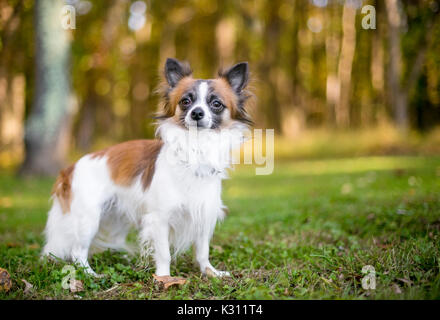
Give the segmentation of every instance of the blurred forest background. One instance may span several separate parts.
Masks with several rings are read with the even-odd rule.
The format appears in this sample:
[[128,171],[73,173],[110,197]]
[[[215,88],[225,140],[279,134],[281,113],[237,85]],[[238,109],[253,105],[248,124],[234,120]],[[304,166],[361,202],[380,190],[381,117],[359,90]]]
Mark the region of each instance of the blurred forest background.
[[[275,128],[278,155],[307,155],[308,150],[329,154],[329,146],[352,149],[356,152],[418,152],[439,153],[440,144],[440,0],[405,1],[395,0],[372,1],[352,0],[272,0],[268,1],[234,0],[149,0],[141,1],[119,0],[108,1],[56,0],[0,0],[0,168],[14,168],[25,174],[53,174],[71,158],[103,146],[129,139],[154,137],[151,115],[156,111],[158,98],[154,91],[158,84],[165,59],[171,57],[189,61],[197,77],[214,77],[218,68],[242,61],[249,61],[254,80],[252,84],[258,104],[251,112],[258,128]],[[362,29],[362,8],[366,5],[374,5],[376,29]],[[62,5],[72,5],[76,12],[75,29],[63,30],[60,23],[67,18]]]

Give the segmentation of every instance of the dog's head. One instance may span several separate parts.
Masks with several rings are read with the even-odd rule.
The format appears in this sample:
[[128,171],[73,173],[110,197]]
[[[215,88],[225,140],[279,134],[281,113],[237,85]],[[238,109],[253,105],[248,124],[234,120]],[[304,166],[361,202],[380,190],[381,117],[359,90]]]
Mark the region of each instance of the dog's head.
[[246,109],[246,104],[251,95],[246,89],[249,79],[249,75],[248,64],[245,62],[237,64],[226,70],[219,71],[217,78],[205,80],[193,78],[191,69],[188,63],[182,62],[175,59],[168,58],[165,64],[165,81],[162,87],[162,95],[163,101],[157,119],[169,119],[179,125],[186,128],[193,127],[200,129],[217,129],[228,128],[236,122],[240,122],[250,126],[252,122]]

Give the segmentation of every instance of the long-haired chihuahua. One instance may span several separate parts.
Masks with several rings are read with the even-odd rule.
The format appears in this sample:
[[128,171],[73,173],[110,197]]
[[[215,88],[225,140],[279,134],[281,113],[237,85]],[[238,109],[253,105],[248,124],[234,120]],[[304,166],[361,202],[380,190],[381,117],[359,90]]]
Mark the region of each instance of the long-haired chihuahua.
[[127,249],[126,236],[133,227],[137,228],[141,253],[153,257],[157,276],[170,276],[170,259],[193,245],[196,259],[202,273],[218,276],[228,276],[229,272],[216,270],[209,261],[209,244],[217,221],[224,218],[225,207],[221,199],[222,179],[227,177],[226,171],[231,165],[230,151],[243,142],[252,122],[246,109],[251,94],[246,88],[249,78],[248,63],[240,63],[226,70],[220,71],[217,78],[208,80],[194,79],[189,65],[174,59],[167,59],[165,66],[165,79],[159,90],[162,96],[162,101],[158,115],[157,138],[152,140],[134,140],[115,145],[103,150],[85,155],[74,164],[61,171],[53,187],[53,203],[49,212],[45,231],[46,241],[42,255],[49,255],[79,263],[91,274],[96,275],[88,263],[88,255],[101,249]]

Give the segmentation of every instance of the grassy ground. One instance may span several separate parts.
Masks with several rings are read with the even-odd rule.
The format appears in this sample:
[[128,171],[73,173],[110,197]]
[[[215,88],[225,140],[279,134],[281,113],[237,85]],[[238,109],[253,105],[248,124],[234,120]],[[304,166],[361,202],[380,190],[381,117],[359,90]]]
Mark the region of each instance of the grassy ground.
[[[45,262],[38,259],[43,239],[41,235],[49,205],[48,198],[52,180],[19,180],[8,174],[0,174],[0,267],[7,269],[13,278],[13,287],[8,293],[0,292],[0,299],[69,299],[73,298],[118,299],[306,299],[314,298],[371,299],[440,299],[440,158],[408,157],[365,157],[357,158],[280,162],[275,164],[275,172],[268,176],[255,176],[253,168],[240,168],[233,173],[233,179],[225,183],[224,198],[231,211],[225,222],[217,227],[212,243],[212,264],[222,269],[232,271],[233,277],[229,279],[210,279],[200,276],[189,252],[180,258],[172,265],[172,274],[184,277],[190,280],[184,285],[163,290],[152,279],[152,270],[143,268],[137,259],[120,253],[105,252],[94,256],[91,261],[93,268],[107,277],[100,279],[89,278],[78,269],[77,278],[84,282],[84,292],[72,293],[61,287],[63,262]],[[362,267],[372,265],[376,271],[376,290],[362,289]],[[23,278],[34,286],[33,290],[26,292]]]

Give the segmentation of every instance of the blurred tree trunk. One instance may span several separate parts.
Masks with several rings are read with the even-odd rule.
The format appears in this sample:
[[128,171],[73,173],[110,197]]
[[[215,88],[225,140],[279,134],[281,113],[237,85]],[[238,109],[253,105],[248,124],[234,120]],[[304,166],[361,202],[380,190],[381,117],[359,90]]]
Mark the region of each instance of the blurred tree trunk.
[[101,36],[96,44],[96,49],[93,55],[93,67],[86,72],[85,78],[89,80],[92,85],[88,86],[85,92],[84,98],[76,130],[77,131],[75,145],[83,152],[88,152],[92,147],[93,138],[97,135],[103,135],[109,138],[113,138],[117,135],[114,129],[115,122],[112,110],[112,100],[109,92],[97,92],[97,83],[107,83],[111,87],[114,81],[113,76],[114,65],[111,66],[112,56],[118,54],[119,46],[115,46],[119,39],[121,18],[126,10],[129,3],[124,0],[111,1],[111,4],[102,9],[101,13],[105,18],[102,19]]
[[335,114],[335,109],[340,97],[340,89],[339,78],[337,72],[337,65],[340,43],[340,39],[339,32],[336,31],[335,21],[338,15],[338,6],[334,5],[329,5],[326,14],[327,24],[325,29],[327,33],[325,42],[326,58],[327,71],[326,86],[326,103],[328,107],[327,115],[327,119],[334,124]]
[[229,18],[223,18],[217,23],[216,28],[216,41],[218,50],[220,65],[225,66],[232,65],[234,62],[234,52],[235,48],[236,36],[235,32],[236,24],[233,19]]
[[350,108],[351,86],[351,78],[356,42],[356,28],[355,24],[356,18],[356,10],[348,0],[344,5],[343,9],[342,22],[343,33],[340,56],[339,57],[338,71],[339,89],[339,99],[336,104],[335,109],[336,124],[340,127],[346,127],[350,125]]
[[298,39],[299,25],[298,12],[302,9],[300,4],[295,0],[292,5],[293,7],[293,14],[294,20],[292,24],[292,28],[290,32],[291,35],[292,49],[290,61],[291,68],[290,70],[291,76],[292,94],[291,98],[294,105],[298,105],[299,103],[298,93],[298,89],[300,82],[297,71],[298,67],[299,58]]
[[83,105],[82,111],[79,117],[79,127],[78,131],[76,135],[76,146],[83,152],[87,152],[91,149],[92,145],[92,139],[94,131],[96,119],[96,111],[99,99],[93,87],[89,91]]
[[437,15],[428,20],[416,55],[409,68],[408,76],[404,80],[402,68],[402,55],[401,40],[403,32],[401,25],[401,13],[404,11],[400,9],[401,4],[399,0],[386,0],[385,4],[389,29],[389,68],[388,73],[389,95],[389,99],[394,111],[394,118],[397,125],[402,131],[407,131],[409,127],[409,95],[420,75],[425,59],[427,49],[430,43],[435,25],[440,22]]
[[1,106],[0,119],[0,164],[7,164],[22,158],[24,152],[23,143],[23,123],[25,107],[25,97],[26,83],[25,76],[21,74],[12,75],[5,72],[0,67],[0,102]]
[[25,160],[20,170],[20,174],[29,175],[50,175],[56,173],[64,163],[68,145],[67,140],[70,134],[69,93],[70,95],[69,72],[70,44],[67,32],[61,27],[61,16],[62,2],[57,0],[37,0],[35,7],[35,18],[34,22],[35,28],[36,52],[36,87],[32,110],[26,123],[25,144],[26,153]]
[[371,56],[371,82],[373,90],[373,97],[375,108],[373,117],[374,119],[373,123],[381,123],[385,122],[387,117],[386,107],[383,102],[385,98],[385,85],[384,81],[385,77],[384,48],[383,39],[384,39],[383,30],[385,30],[385,22],[382,18],[383,14],[383,3],[380,2],[376,2],[377,27],[377,31],[373,33],[372,37]]
[[23,66],[23,61],[16,51],[16,47],[14,42],[15,30],[19,29],[22,23],[22,18],[19,14],[22,12],[24,1],[9,2],[0,2],[0,37],[1,41],[0,56],[0,156],[0,166],[8,166],[19,161],[23,158],[24,150],[23,137],[24,127],[23,123],[25,110],[25,106],[26,78],[22,68],[16,68],[17,65]]
[[267,90],[265,90],[264,98],[264,104],[266,107],[266,116],[268,120],[268,125],[275,130],[275,134],[282,134],[281,117],[280,102],[278,96],[278,91],[276,85],[278,68],[280,25],[281,24],[279,14],[280,0],[272,0],[267,2],[265,7],[267,18],[263,36],[264,48],[271,48],[265,51],[260,67],[260,74],[267,78]]
[[389,99],[392,106],[393,106],[394,118],[397,124],[401,129],[406,130],[408,127],[408,114],[407,93],[402,91],[400,84],[402,72],[402,54],[400,44],[401,33],[400,29],[401,19],[398,0],[386,0],[385,3],[387,15],[387,18],[389,29],[388,35],[389,39],[389,68],[388,73]]

